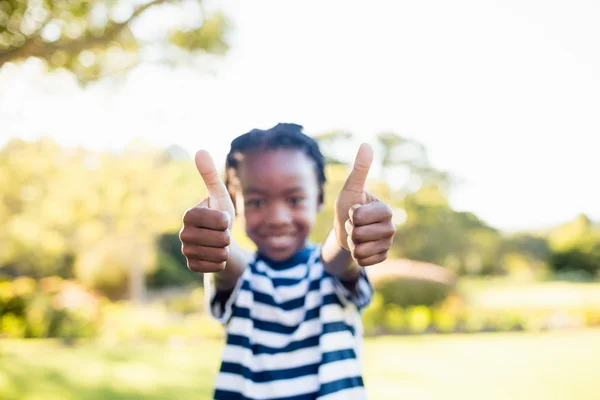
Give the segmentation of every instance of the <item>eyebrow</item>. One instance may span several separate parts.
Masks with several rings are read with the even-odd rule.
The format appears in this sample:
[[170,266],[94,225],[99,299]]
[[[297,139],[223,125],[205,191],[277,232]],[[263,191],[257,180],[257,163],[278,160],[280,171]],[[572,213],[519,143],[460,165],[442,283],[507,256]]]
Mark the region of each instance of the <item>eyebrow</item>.
[[[245,190],[246,194],[255,194],[264,195],[267,193],[262,190],[257,188],[251,187],[250,187]],[[294,187],[284,190],[282,193],[287,194],[295,192],[304,192],[303,188],[299,186],[295,187]]]

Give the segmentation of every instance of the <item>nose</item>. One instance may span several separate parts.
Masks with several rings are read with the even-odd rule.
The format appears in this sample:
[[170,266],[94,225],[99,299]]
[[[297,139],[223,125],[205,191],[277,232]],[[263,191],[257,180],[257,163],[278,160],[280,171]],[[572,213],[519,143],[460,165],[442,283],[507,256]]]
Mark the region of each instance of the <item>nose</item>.
[[268,215],[266,217],[268,224],[274,226],[280,226],[285,225],[291,223],[292,219],[291,213],[289,209],[286,205],[279,202],[276,202],[271,205]]

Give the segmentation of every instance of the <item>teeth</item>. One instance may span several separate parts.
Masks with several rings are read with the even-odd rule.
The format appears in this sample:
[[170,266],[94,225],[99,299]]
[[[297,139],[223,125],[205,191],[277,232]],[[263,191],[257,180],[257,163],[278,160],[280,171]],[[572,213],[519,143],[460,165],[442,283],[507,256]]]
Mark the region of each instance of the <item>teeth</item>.
[[289,235],[283,235],[279,236],[271,236],[267,239],[271,244],[272,245],[276,247],[283,246],[287,245],[291,238]]

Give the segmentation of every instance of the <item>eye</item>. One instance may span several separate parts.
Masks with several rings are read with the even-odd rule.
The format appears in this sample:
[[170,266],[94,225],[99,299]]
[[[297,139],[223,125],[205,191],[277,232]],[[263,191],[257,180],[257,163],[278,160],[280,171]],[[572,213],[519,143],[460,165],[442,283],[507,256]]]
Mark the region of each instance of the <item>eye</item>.
[[248,208],[261,208],[263,205],[264,207],[265,202],[263,199],[250,199],[245,202],[245,207]]
[[293,197],[289,199],[288,200],[288,201],[291,205],[295,207],[302,204],[302,202],[306,199],[303,197]]

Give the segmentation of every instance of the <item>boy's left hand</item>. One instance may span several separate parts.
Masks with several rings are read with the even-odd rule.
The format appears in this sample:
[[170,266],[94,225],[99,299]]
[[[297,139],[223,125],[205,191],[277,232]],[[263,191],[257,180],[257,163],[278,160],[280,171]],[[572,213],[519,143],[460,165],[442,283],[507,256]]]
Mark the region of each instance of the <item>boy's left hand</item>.
[[386,259],[393,240],[396,228],[392,221],[393,212],[389,206],[365,191],[365,185],[368,173],[373,161],[373,149],[366,143],[359,148],[352,170],[335,202],[334,211],[334,228],[339,244],[351,253],[353,259],[361,266],[368,266],[380,263]]

